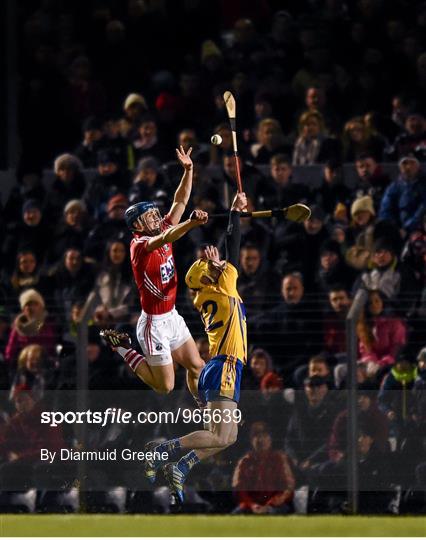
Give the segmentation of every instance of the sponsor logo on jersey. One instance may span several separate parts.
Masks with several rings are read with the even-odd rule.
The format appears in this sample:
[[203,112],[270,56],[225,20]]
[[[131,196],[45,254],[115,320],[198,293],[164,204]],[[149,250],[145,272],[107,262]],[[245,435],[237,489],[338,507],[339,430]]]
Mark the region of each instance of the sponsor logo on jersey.
[[173,257],[174,256],[170,255],[165,263],[160,265],[160,270],[161,280],[163,284],[167,284],[174,277],[175,273],[175,269],[174,264]]

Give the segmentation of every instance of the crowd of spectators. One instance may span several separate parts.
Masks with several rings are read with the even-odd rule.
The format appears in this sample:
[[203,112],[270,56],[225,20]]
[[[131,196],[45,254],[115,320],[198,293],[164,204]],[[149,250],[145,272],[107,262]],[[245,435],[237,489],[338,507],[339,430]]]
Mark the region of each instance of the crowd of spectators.
[[[174,147],[193,148],[194,184],[188,210],[198,208],[213,213],[225,212],[235,189],[235,163],[222,93],[231,88],[237,101],[241,174],[250,209],[281,208],[301,201],[311,206],[311,218],[302,224],[279,220],[243,219],[239,290],[247,309],[250,355],[244,377],[241,407],[245,419],[237,445],[194,470],[186,499],[197,509],[242,513],[344,512],[347,504],[346,383],[347,370],[345,318],[358,289],[368,290],[368,300],[357,326],[359,348],[358,375],[360,512],[426,512],[426,460],[426,178],[422,169],[426,156],[426,125],[423,100],[426,88],[426,3],[398,0],[250,2],[220,1],[179,3],[130,1],[124,3],[104,1],[94,3],[34,2],[21,13],[21,160],[14,188],[2,203],[0,275],[0,388],[3,392],[0,432],[0,504],[6,505],[12,479],[22,478],[22,488],[30,488],[38,450],[49,440],[53,448],[76,445],[76,435],[56,428],[33,429],[42,400],[52,400],[58,408],[68,401],[59,397],[76,390],[76,351],[78,326],[89,294],[96,291],[99,301],[90,320],[87,352],[90,390],[104,391],[105,406],[132,406],[120,391],[136,397],[137,408],[174,408],[181,403],[191,404],[180,372],[175,393],[163,398],[153,395],[99,339],[100,328],[117,327],[133,334],[140,308],[129,262],[130,233],[123,220],[126,207],[137,201],[154,200],[165,214],[182,172],[175,160]],[[215,243],[221,250],[226,222],[216,218],[182,238],[173,248],[180,280],[202,246]],[[92,449],[125,444],[140,447],[148,440],[171,435],[164,426],[88,434]],[[144,484],[125,501],[127,511],[171,511],[161,488],[147,495]],[[208,359],[208,347],[188,292],[180,285],[177,306],[190,327],[203,358]],[[110,469],[107,484],[116,486],[136,472]],[[352,162],[357,182],[347,182],[343,171]],[[302,168],[313,165],[313,178],[297,178]],[[223,137],[219,147],[208,143],[213,132]],[[52,182],[41,172],[53,168]],[[394,162],[391,175],[381,164]],[[110,508],[102,497],[97,508]]]

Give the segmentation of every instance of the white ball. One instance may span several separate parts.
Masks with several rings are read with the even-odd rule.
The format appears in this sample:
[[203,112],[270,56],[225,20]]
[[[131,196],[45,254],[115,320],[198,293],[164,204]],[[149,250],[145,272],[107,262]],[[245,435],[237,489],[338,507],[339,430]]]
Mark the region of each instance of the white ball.
[[220,145],[222,142],[222,137],[218,134],[214,134],[211,138],[211,143],[215,145]]

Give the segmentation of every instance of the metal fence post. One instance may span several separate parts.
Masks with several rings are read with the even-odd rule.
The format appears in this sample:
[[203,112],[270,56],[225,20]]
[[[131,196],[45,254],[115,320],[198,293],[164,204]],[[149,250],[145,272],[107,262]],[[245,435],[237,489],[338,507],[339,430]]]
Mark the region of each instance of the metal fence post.
[[[77,373],[77,411],[86,411],[88,408],[88,365],[87,356],[88,334],[88,323],[92,315],[95,308],[99,303],[99,295],[95,292],[91,292],[88,297],[82,311],[81,319],[77,331],[77,344],[76,351]],[[80,498],[80,511],[85,512],[85,496],[84,496],[86,484],[86,462],[82,460],[78,462],[78,474]],[[76,425],[76,434],[80,449],[85,450],[87,446],[86,439],[87,427],[85,422]]]
[[363,289],[359,289],[356,294],[346,319],[347,359],[347,387],[348,391],[347,398],[348,422],[347,426],[348,464],[348,495],[350,512],[355,515],[358,511],[358,464],[357,451],[358,437],[357,414],[357,370],[358,348],[356,325],[358,321],[362,310],[367,300],[367,292]]

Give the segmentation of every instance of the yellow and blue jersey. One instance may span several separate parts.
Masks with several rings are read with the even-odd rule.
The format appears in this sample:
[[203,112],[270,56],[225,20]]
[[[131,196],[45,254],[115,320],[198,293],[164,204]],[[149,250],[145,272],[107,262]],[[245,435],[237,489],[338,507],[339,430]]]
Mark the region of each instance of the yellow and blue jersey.
[[198,291],[194,300],[194,304],[202,317],[209,342],[211,360],[207,363],[200,376],[199,385],[200,398],[205,402],[219,400],[224,398],[233,400],[238,402],[239,398],[242,369],[247,361],[247,325],[244,305],[237,291],[237,283],[238,273],[235,267],[228,262],[217,283],[209,285]]
[[232,264],[228,262],[225,269],[220,276],[217,283],[209,285],[198,291],[194,300],[194,305],[201,315],[209,341],[210,351],[210,357],[225,356],[229,358],[238,359],[245,365],[247,361],[247,325],[244,305],[237,291],[238,272]]

